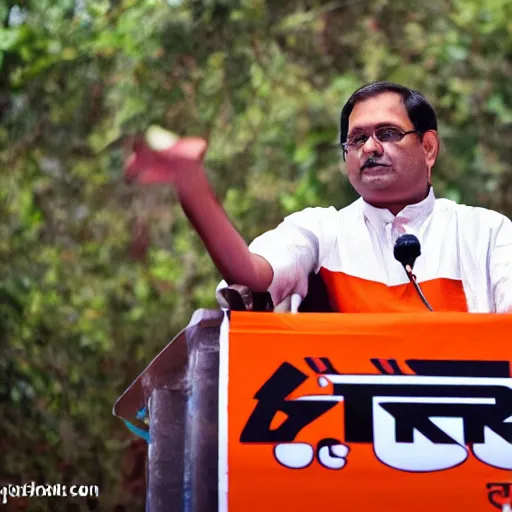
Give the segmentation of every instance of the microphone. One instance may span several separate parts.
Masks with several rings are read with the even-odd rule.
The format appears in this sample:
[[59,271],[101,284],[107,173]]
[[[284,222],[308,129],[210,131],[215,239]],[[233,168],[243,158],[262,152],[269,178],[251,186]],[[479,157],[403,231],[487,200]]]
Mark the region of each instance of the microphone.
[[421,248],[420,243],[417,237],[411,234],[403,234],[396,240],[394,248],[394,258],[403,265],[409,279],[413,284],[421,300],[430,311],[434,311],[428,302],[416,280],[416,277],[413,273],[413,268],[415,261],[421,254]]

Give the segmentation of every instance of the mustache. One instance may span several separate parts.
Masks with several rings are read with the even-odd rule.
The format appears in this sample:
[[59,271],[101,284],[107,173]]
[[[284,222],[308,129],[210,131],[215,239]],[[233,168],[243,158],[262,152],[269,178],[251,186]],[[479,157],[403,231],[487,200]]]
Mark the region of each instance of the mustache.
[[377,160],[373,157],[371,157],[362,165],[361,170],[365,170],[363,169],[379,166],[389,166],[389,165]]

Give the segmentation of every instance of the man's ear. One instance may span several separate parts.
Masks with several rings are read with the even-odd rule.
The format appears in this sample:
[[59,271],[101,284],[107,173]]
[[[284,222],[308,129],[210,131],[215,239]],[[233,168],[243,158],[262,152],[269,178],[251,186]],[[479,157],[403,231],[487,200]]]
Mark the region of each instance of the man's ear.
[[423,134],[422,143],[425,156],[426,162],[429,168],[432,169],[437,159],[439,153],[440,145],[438,136],[437,131],[433,130],[429,130]]
[[346,160],[343,155],[343,150],[340,150],[339,157],[338,168],[342,175],[347,176]]

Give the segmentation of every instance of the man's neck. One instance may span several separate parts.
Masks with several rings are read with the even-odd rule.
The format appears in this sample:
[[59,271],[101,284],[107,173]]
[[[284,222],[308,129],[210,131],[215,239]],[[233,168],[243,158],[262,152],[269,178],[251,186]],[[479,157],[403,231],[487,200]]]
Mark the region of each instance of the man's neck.
[[430,185],[424,194],[416,198],[412,198],[406,201],[394,202],[390,203],[388,202],[385,203],[373,202],[365,200],[370,205],[380,209],[386,209],[390,211],[395,217],[405,208],[410,205],[416,204],[424,200],[429,195],[430,191]]

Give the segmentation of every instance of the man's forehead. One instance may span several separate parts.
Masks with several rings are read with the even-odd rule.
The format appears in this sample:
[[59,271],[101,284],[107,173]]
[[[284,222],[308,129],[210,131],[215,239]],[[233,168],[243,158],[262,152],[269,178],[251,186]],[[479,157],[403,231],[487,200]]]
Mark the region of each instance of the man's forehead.
[[390,124],[408,128],[412,126],[406,109],[401,97],[398,93],[390,92],[386,92],[359,102],[354,107],[349,117],[349,132],[355,129],[377,126],[378,125]]

